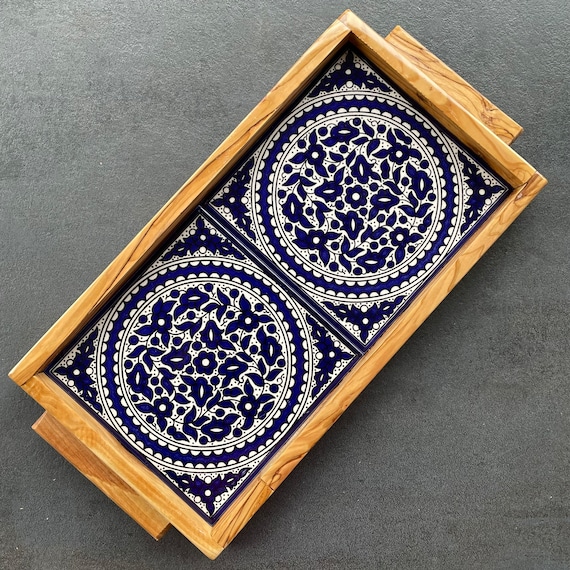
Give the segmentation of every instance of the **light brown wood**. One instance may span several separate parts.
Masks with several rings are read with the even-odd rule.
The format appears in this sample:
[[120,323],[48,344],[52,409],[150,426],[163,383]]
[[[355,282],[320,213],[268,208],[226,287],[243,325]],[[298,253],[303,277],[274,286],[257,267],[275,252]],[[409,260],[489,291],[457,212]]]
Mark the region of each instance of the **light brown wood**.
[[[145,498],[153,509],[166,518],[185,536],[210,558],[215,559],[223,549],[235,536],[271,494],[273,490],[259,476],[250,483],[214,526],[210,526],[158,477],[145,467],[106,430],[101,428],[98,422],[71,397],[44,374],[38,373],[22,386],[26,392],[45,407],[50,418],[54,420],[81,445],[88,447],[95,457],[114,474],[117,479],[121,480],[137,494]],[[89,479],[89,468],[85,471],[77,466]],[[112,485],[113,481],[107,481],[108,486]]]
[[351,31],[350,41],[355,45],[395,83],[430,114],[475,153],[483,158],[494,171],[512,186],[519,186],[527,182],[534,173],[534,169],[522,158],[474,116],[458,103],[445,91],[391,45],[351,12],[347,11],[339,18]]
[[398,25],[389,34],[386,39],[397,51],[423,72],[462,106],[506,143],[510,145],[523,131],[522,127],[492,103],[402,28]]
[[[308,50],[268,95],[248,116],[94,283],[10,373],[11,377],[105,465],[208,556],[215,558],[311,448],[425,319],[546,183],[545,179],[511,149],[493,131],[497,125],[488,122],[487,126],[466,106],[445,90],[442,82],[435,81],[436,71],[430,77],[400,51],[378,36],[348,10]],[[346,42],[354,43],[399,86],[470,148],[485,159],[493,169],[516,189],[509,196],[446,265],[437,273],[409,307],[316,410],[229,507],[214,525],[210,525],[162,480],[130,453],[77,402],[43,373],[42,369],[82,326],[86,323],[163,241],[171,229],[190,212],[209,191],[267,130],[283,108],[293,100]]]
[[239,499],[239,504],[232,504],[230,508],[223,514],[214,526],[212,530],[212,538],[224,548],[229,544],[238,533],[271,495],[273,491],[262,479],[261,477],[257,477],[248,487]]
[[54,418],[46,412],[36,422],[32,427],[39,435],[93,483],[152,536],[158,541],[165,534],[170,527],[169,521],[155,510],[129,486],[110,469],[88,448],[75,437]]
[[213,559],[223,550],[211,537],[212,527],[201,517],[176,493],[162,480],[147,468],[132,454],[125,448],[84,409],[70,396],[43,373],[39,373],[28,380],[23,386],[24,390],[43,406],[49,414],[82,443],[86,446],[111,470],[140,496],[145,498],[149,505],[168,520],[184,535],[209,557]]

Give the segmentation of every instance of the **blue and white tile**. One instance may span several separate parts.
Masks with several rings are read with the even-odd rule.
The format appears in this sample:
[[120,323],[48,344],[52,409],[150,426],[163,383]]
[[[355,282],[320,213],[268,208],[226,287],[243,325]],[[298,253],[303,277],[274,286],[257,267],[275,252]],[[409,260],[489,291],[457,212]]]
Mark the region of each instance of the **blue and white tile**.
[[306,296],[326,311],[336,322],[364,345],[370,344],[456,249],[488,212],[509,192],[509,188],[462,148],[451,136],[380,76],[366,61],[348,49],[288,113],[214,195],[209,205],[255,247],[268,264],[282,270]]
[[115,301],[48,370],[48,374],[67,389],[124,443],[128,448],[172,485],[208,520],[213,522],[269,457],[280,447],[347,369],[355,355],[324,328],[274,280],[199,214]]

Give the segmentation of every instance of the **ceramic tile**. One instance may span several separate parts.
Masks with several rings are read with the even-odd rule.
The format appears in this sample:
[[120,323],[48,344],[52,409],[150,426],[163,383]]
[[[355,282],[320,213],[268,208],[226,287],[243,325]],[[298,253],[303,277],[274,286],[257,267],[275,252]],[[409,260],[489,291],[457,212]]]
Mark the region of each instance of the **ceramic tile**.
[[264,138],[211,199],[209,206],[255,248],[266,263],[286,275],[309,300],[322,309],[363,348],[370,345],[510,190],[509,188],[352,49],[342,54],[301,99]]
[[345,51],[281,119],[189,221],[49,367],[46,372],[79,401],[128,448],[175,489],[209,522],[214,522],[250,480],[306,418],[360,355],[507,193],[510,189],[392,86],[354,51]]
[[178,491],[207,521],[214,521],[264,463],[281,446],[346,371],[355,354],[327,330],[278,283],[199,213],[143,272],[135,278],[57,360],[50,365],[46,372],[94,414],[119,440]]

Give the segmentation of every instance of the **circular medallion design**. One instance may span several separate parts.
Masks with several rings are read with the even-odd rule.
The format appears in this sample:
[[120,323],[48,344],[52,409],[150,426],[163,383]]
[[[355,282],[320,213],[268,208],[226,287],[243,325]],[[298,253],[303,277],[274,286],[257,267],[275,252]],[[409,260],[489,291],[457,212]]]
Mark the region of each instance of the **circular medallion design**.
[[277,286],[245,263],[235,260],[221,262],[217,257],[200,257],[166,264],[149,274],[126,294],[105,325],[99,357],[102,367],[100,393],[105,395],[103,406],[112,422],[156,462],[171,466],[177,462],[206,469],[249,462],[277,441],[302,408],[308,395],[307,379],[311,377],[313,362],[308,346],[306,325],[291,302]]
[[429,122],[418,114],[409,104],[393,95],[362,91],[344,91],[310,100],[271,134],[261,151],[252,173],[254,218],[257,234],[263,236],[262,246],[268,255],[285,266],[294,277],[308,286],[336,297],[365,294],[367,298],[380,298],[395,286],[401,291],[430,267],[458,231],[457,214],[461,198],[455,188],[457,167],[450,151]]

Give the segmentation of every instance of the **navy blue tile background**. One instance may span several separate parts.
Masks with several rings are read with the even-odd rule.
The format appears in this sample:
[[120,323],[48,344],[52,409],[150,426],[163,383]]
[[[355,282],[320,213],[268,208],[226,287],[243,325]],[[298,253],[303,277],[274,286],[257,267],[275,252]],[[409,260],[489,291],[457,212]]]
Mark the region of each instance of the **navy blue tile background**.
[[348,6],[383,36],[399,23],[525,128],[514,148],[549,179],[549,185],[418,331],[243,530],[215,564],[218,568],[570,568],[570,489],[568,485],[570,420],[569,358],[569,222],[568,205],[570,13],[563,0],[458,3],[428,0],[389,2],[260,2],[156,3],[51,1],[6,2],[0,6],[0,293],[0,434],[0,569],[209,568],[213,565],[175,530],[157,544],[28,428],[42,409],[6,378],[8,370],[66,309],[334,19]]

